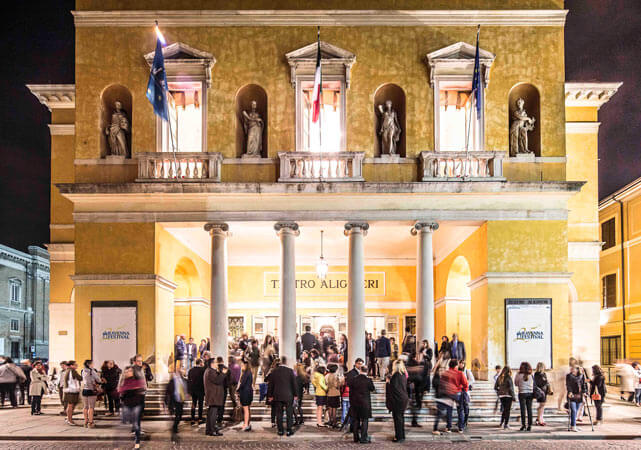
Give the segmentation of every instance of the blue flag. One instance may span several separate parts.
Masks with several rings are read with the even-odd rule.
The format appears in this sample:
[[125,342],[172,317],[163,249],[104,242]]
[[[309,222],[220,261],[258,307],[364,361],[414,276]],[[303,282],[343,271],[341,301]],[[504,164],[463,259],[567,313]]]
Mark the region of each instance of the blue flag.
[[482,92],[481,84],[480,63],[479,46],[480,24],[477,30],[477,34],[475,60],[473,78],[472,86],[475,104],[477,115],[477,120],[481,120],[481,114],[482,102],[481,98]]
[[168,110],[168,99],[167,101],[168,85],[166,75],[162,50],[162,45],[159,37],[157,41],[154,57],[147,88],[146,96],[152,105],[155,114],[167,121],[169,117]]

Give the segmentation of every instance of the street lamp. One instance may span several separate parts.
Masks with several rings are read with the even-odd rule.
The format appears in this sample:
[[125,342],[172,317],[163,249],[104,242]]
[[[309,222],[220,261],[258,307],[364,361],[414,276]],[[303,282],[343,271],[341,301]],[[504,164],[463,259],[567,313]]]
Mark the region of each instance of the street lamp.
[[317,263],[316,268],[316,272],[317,276],[320,280],[324,280],[328,273],[328,263],[324,260],[323,251],[323,235],[325,231],[321,230],[321,248],[320,257]]

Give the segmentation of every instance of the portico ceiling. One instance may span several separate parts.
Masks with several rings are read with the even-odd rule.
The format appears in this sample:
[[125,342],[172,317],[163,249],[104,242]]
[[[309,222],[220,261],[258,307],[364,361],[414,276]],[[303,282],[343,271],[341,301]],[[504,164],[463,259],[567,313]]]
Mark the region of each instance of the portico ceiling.
[[[257,265],[279,265],[280,249],[279,239],[273,227],[273,222],[234,222],[229,224],[232,235],[228,240],[228,260],[230,265],[250,266]],[[416,237],[410,234],[411,222],[387,222],[371,222],[365,242],[365,263],[369,265],[416,265]],[[315,265],[320,254],[320,231],[324,229],[324,256],[330,265],[347,265],[348,249],[348,238],[343,234],[344,224],[340,222],[299,222],[300,234],[296,239],[296,265]],[[483,222],[463,221],[439,222],[439,228],[434,234],[433,246],[436,265],[440,262],[478,228]],[[210,262],[211,237],[203,230],[204,223],[164,223],[164,228],[178,240],[206,261]]]

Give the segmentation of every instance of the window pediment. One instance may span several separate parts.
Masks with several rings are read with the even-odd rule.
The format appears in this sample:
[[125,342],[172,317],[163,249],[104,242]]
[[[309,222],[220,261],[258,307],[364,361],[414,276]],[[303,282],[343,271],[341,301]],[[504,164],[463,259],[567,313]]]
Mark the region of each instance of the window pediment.
[[[211,70],[216,62],[216,58],[212,54],[192,47],[180,42],[176,42],[163,48],[163,54],[168,81],[201,80],[207,82],[207,87],[211,87]],[[155,51],[143,55],[150,67],[152,65]]]
[[[430,53],[426,55],[426,61],[430,68],[430,84],[434,87],[434,79],[438,76],[446,76],[467,75],[472,76],[475,60],[476,46],[463,42],[459,42]],[[485,86],[489,84],[489,72],[495,58],[494,54],[484,49],[480,48],[479,53],[481,69]]]
[[[349,88],[351,67],[356,60],[356,56],[347,50],[335,46],[320,40],[322,70],[324,75],[340,75],[345,77],[346,88]],[[315,70],[318,42],[314,42],[297,50],[291,51],[285,55],[290,66],[291,82],[295,88],[297,75],[313,75]]]

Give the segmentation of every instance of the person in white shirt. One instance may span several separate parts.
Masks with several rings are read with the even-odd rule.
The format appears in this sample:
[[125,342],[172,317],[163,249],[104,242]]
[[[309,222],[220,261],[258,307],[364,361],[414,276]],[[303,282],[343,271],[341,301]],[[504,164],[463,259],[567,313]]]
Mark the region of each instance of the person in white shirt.
[[641,365],[636,361],[631,364],[634,372],[634,378],[633,382],[634,388],[634,401],[636,406],[639,407],[641,406]]

